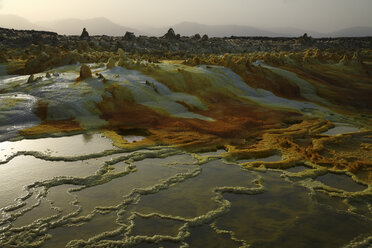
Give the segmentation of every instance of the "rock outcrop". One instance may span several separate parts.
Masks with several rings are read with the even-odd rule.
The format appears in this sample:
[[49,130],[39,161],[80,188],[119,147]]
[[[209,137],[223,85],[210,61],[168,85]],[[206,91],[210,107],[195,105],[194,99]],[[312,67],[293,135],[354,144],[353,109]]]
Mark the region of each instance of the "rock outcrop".
[[[358,38],[330,38],[314,39],[306,35],[299,38],[281,38],[259,37],[237,37],[213,38],[203,35],[200,40],[198,34],[191,37],[182,37],[176,34],[172,28],[163,37],[149,37],[143,36],[137,37],[132,33],[128,32],[123,36],[114,37],[106,36],[90,36],[85,29],[81,37],[59,35],[55,33],[38,31],[29,31],[5,29],[0,28],[0,48],[1,46],[0,60],[4,61],[14,58],[14,53],[8,49],[21,49],[27,56],[31,54],[36,55],[44,51],[50,54],[46,45],[54,51],[58,47],[64,50],[72,51],[76,49],[81,55],[86,52],[91,50],[100,51],[115,52],[120,48],[129,54],[155,54],[162,56],[174,53],[181,55],[212,54],[241,53],[283,51],[290,51],[295,52],[308,50],[310,48],[316,48],[322,50],[346,50],[353,52],[362,49],[372,49],[372,38],[368,37]],[[336,59],[338,62],[341,58]]]
[[137,37],[133,34],[135,33],[130,32],[126,32],[124,36],[124,40],[131,41],[135,39]]
[[89,39],[89,34],[86,29],[87,28],[83,28],[82,34],[80,36],[81,39]]
[[107,70],[108,69],[112,69],[111,68],[115,67],[116,63],[115,59],[111,57],[111,59],[110,57],[106,65]]
[[196,34],[192,36],[189,38],[196,40],[200,40],[201,38],[200,34]]
[[90,69],[87,65],[83,64],[80,69],[80,75],[77,81],[81,81],[86,79],[92,77],[92,73]]
[[303,36],[299,37],[298,42],[303,45],[307,46],[311,46],[315,43],[314,42],[313,38],[306,33]]
[[27,82],[28,83],[32,83],[36,81],[33,74],[31,74],[28,79]]
[[169,40],[174,40],[178,39],[177,35],[176,35],[174,30],[172,29],[174,28],[170,28],[167,33],[162,37]]

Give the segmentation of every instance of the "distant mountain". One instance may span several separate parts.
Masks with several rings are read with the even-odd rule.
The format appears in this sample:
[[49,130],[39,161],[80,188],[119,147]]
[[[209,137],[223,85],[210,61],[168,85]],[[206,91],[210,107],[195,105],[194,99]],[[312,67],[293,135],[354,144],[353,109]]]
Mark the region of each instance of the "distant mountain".
[[60,34],[73,35],[80,35],[84,27],[86,28],[90,35],[98,35],[119,36],[123,36],[127,31],[135,33],[136,35],[144,33],[140,31],[132,28],[119,25],[105,18],[101,17],[100,18],[86,19],[64,19],[55,21],[47,22],[39,22],[38,25],[46,27],[50,31],[56,32]]
[[355,37],[372,36],[372,27],[352,27],[329,33],[322,33],[309,30],[288,27],[266,28],[258,28],[249,26],[235,25],[208,25],[191,22],[183,22],[172,26],[156,28],[142,27],[138,29],[123,26],[115,23],[104,17],[89,19],[65,19],[53,21],[33,23],[24,18],[14,15],[0,15],[0,27],[7,28],[19,29],[52,31],[60,34],[73,35],[80,35],[84,26],[91,35],[123,36],[127,31],[135,33],[135,35],[162,36],[166,33],[168,29],[172,27],[175,31],[183,36],[191,36],[197,33],[201,35],[206,34],[211,37],[249,36],[287,37],[298,37],[306,33],[314,38],[327,37]]
[[30,30],[34,29],[35,30],[45,30],[45,27],[42,27],[33,23],[32,23],[26,19],[18,16],[16,15],[0,15],[0,27],[5,28],[23,30]]
[[198,33],[201,35],[206,34],[211,37],[219,37],[242,36],[257,36],[280,37],[297,37],[301,36],[305,33],[315,38],[328,37],[355,37],[372,36],[372,27],[353,27],[330,33],[323,33],[310,30],[288,27],[264,28],[257,28],[249,26],[233,25],[208,25],[191,22],[183,22],[172,26],[160,28],[153,28],[143,27],[142,30],[155,36],[161,36],[165,34],[169,28],[173,28],[175,32],[185,36],[190,36]]
[[208,25],[191,22],[183,22],[172,26],[161,28],[142,28],[142,30],[155,36],[160,36],[165,34],[168,29],[172,27],[175,31],[183,36],[190,36],[198,33],[202,35],[206,34],[211,37],[219,37],[242,36],[271,36],[275,37],[280,36],[280,34],[273,32],[249,26],[231,25]]
[[372,27],[351,27],[349,28],[344,29],[334,32],[330,33],[326,36],[333,37],[357,37],[372,36]]
[[324,37],[323,36],[325,35],[322,33],[314,31],[290,27],[275,27],[273,28],[266,28],[266,29],[279,34],[284,37],[297,37],[301,36],[305,33],[314,38]]
[[344,29],[339,30],[334,32],[327,33],[323,33],[310,30],[299,29],[295,28],[285,28],[281,27],[279,28],[271,28],[267,30],[269,30],[282,35],[286,37],[298,37],[306,33],[314,38],[331,37],[357,37],[372,36],[372,27],[352,27]]

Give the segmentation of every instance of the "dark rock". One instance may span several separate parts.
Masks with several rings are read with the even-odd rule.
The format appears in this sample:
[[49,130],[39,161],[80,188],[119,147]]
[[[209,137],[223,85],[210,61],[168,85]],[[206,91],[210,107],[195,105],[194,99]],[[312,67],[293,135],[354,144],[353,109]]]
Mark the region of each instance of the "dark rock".
[[203,35],[202,40],[203,41],[208,41],[209,39],[208,35],[204,34],[206,35]]
[[83,39],[89,39],[89,34],[86,29],[87,28],[83,28],[82,34],[81,34],[80,38]]
[[27,82],[28,83],[32,83],[36,81],[33,74],[31,74],[28,79]]
[[313,38],[312,37],[307,35],[307,33],[306,33],[298,39],[298,42],[303,45],[307,46],[311,46],[315,43]]
[[201,38],[200,34],[196,34],[192,36],[191,35],[191,39],[198,40],[202,39]]
[[79,80],[84,80],[84,79],[92,77],[92,73],[90,69],[87,65],[83,64],[80,69],[80,75]]
[[130,32],[126,32],[124,36],[124,40],[130,41],[135,40],[136,36],[135,37],[134,33]]
[[[305,51],[313,47],[322,51],[327,50],[331,50],[340,51],[349,50],[351,53],[361,49],[372,49],[372,37],[342,38],[325,38],[315,39],[305,34],[299,38],[281,37],[249,37],[237,36],[222,38],[210,38],[204,34],[200,40],[199,35],[195,35],[190,38],[186,37],[181,37],[175,33],[173,29],[169,29],[167,33],[162,37],[150,37],[144,36],[136,37],[133,33],[127,32],[124,37],[96,36],[89,37],[88,33],[85,28],[81,36],[75,36],[59,35],[55,33],[49,32],[25,30],[16,30],[0,28],[0,62],[4,62],[11,61],[17,58],[26,61],[27,69],[26,74],[32,74],[46,69],[55,64],[57,60],[61,60],[56,64],[74,63],[78,62],[86,63],[87,61],[81,59],[81,55],[90,52],[98,51],[103,52],[115,52],[121,47],[128,55],[137,53],[141,55],[150,53],[157,57],[155,60],[175,54],[181,58],[197,54],[249,53],[259,51],[267,52],[276,51],[292,51],[294,52]],[[356,54],[350,61],[355,64],[362,65],[363,58],[361,54]],[[76,54],[65,53],[76,50]],[[108,57],[103,57],[101,61],[107,61]],[[340,57],[335,60],[339,61]],[[202,42],[194,42],[198,40]]]
[[177,37],[173,29],[174,28],[170,28],[167,33],[162,37],[169,40],[176,40],[177,38]]

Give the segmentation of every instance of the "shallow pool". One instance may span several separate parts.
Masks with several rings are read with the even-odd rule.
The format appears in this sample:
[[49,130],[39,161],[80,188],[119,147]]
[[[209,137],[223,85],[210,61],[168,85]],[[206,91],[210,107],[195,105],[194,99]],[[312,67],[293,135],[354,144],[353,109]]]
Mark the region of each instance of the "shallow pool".
[[[198,154],[211,156],[214,160],[199,165],[198,155],[168,147],[155,147],[132,151],[116,150],[111,141],[98,134],[92,134],[86,137],[82,135],[67,137],[32,140],[36,145],[31,146],[28,140],[7,143],[3,151],[5,159],[17,151],[39,151],[43,156],[19,154],[0,165],[0,247],[27,247],[31,245],[38,247],[210,247],[340,247],[353,242],[367,242],[372,230],[371,216],[366,214],[365,205],[357,202],[369,202],[368,194],[337,199],[319,188],[307,187],[301,180],[317,181],[329,186],[357,193],[366,188],[345,175],[328,174],[314,178],[301,178],[294,181],[286,180],[284,171],[255,171],[240,167],[241,160],[235,164],[225,161],[220,156],[225,150]],[[295,173],[309,169],[301,164],[285,171]],[[262,161],[280,161],[282,156],[276,155],[271,157],[256,159]],[[116,153],[108,154],[104,152],[113,149]]]

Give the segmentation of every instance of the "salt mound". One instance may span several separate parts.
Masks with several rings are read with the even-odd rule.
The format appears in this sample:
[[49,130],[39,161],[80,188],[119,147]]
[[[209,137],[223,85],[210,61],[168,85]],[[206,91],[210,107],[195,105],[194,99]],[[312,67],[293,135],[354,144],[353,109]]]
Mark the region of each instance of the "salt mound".
[[110,57],[106,65],[107,70],[108,69],[112,69],[111,68],[115,67],[116,62],[114,58],[111,57],[111,59]]
[[79,80],[84,80],[84,79],[92,77],[92,73],[90,69],[87,65],[83,64],[80,69],[80,75]]

